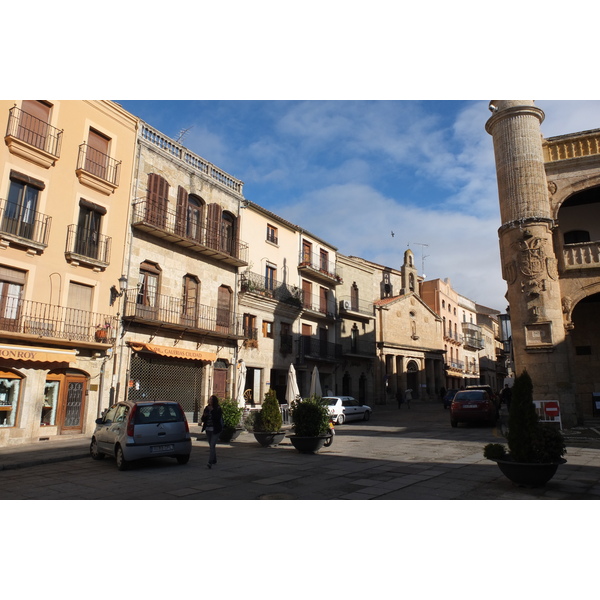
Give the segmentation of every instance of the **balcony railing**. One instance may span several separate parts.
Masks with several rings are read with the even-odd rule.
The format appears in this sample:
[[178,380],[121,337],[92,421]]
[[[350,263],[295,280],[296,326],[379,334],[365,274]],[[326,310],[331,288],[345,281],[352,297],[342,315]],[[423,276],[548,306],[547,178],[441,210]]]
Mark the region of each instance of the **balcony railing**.
[[248,265],[248,247],[247,243],[231,237],[214,227],[208,227],[194,219],[184,218],[175,211],[163,208],[146,199],[133,204],[132,225],[137,228],[148,232],[155,236],[197,252],[214,257],[236,266]]
[[600,267],[600,241],[594,241],[592,242],[578,243],[565,245],[563,248],[564,269],[581,269],[596,268]]
[[475,335],[465,334],[463,340],[464,345],[478,350],[484,348],[484,344],[483,339],[479,336]]
[[456,332],[450,331],[444,331],[444,336],[446,339],[460,343],[462,343],[463,339],[463,335]]
[[251,272],[246,272],[241,274],[240,291],[255,294],[282,302],[301,308],[302,306],[302,291],[296,286],[289,285],[285,283],[267,278],[266,276]]
[[153,297],[144,297],[137,288],[125,291],[124,319],[150,324],[159,325],[176,330],[189,330],[201,333],[209,333],[224,337],[244,338],[244,334],[241,317],[231,311],[200,304],[191,304],[185,305],[182,298],[158,294]]
[[47,247],[51,221],[51,217],[40,212],[28,210],[23,210],[16,204],[10,203],[3,199],[0,199],[0,232],[6,234],[13,236],[22,240],[30,241],[43,247]]
[[329,295],[325,298],[316,294],[308,294],[304,292],[302,294],[302,309],[310,311],[324,315],[330,318],[336,318],[337,311],[336,310],[335,299]]
[[306,271],[317,277],[326,281],[337,285],[343,282],[341,272],[337,270],[335,263],[325,258],[319,254],[301,251],[299,255],[299,261],[298,268],[302,271]]
[[67,241],[65,253],[68,260],[82,262],[103,267],[109,266],[110,261],[110,255],[112,238],[87,229],[81,228],[76,225],[70,225],[67,229]]
[[370,302],[358,300],[349,296],[340,297],[339,305],[340,313],[344,314],[349,312],[374,317],[374,306],[373,302]]
[[77,165],[77,169],[90,174],[108,183],[112,186],[118,186],[121,161],[119,161],[107,155],[84,143],[79,146],[79,152]]
[[456,360],[448,360],[447,362],[446,360],[446,365],[450,368],[454,369],[455,370],[461,370],[461,372],[464,368],[464,361]]
[[336,361],[342,358],[342,348],[340,344],[329,342],[310,336],[300,336],[299,341],[299,351],[298,356],[302,364],[306,358],[316,360]]
[[115,338],[118,325],[114,316],[32,301],[6,297],[2,298],[4,306],[0,320],[0,331],[22,334],[36,338],[52,338],[57,340],[89,342],[112,343]]
[[600,154],[600,133],[597,131],[588,131],[544,140],[543,144],[544,154],[544,161],[551,162]]
[[11,136],[56,158],[59,158],[60,154],[62,135],[63,131],[56,128],[50,125],[46,122],[30,114],[23,111],[15,106],[9,110],[9,117],[6,135]]
[[376,354],[376,343],[362,340],[354,340],[350,338],[346,338],[342,340],[342,351],[343,355],[348,354],[375,358]]

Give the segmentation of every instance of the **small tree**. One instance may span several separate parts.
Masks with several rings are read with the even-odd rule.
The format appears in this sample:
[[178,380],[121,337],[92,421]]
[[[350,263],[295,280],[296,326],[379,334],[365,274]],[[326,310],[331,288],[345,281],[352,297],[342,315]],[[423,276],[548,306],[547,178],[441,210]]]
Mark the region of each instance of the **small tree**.
[[525,369],[515,380],[512,390],[512,397],[509,415],[507,440],[511,457],[518,462],[532,462],[534,458],[533,441],[538,424],[538,419],[533,402],[533,384],[529,375]]
[[282,426],[282,418],[279,403],[274,389],[270,388],[268,392],[265,395],[261,410],[257,416],[254,426],[255,431],[274,432],[278,432]]
[[237,401],[231,398],[227,398],[220,401],[220,406],[222,410],[224,429],[235,430],[240,424],[243,412],[243,408],[239,407]]

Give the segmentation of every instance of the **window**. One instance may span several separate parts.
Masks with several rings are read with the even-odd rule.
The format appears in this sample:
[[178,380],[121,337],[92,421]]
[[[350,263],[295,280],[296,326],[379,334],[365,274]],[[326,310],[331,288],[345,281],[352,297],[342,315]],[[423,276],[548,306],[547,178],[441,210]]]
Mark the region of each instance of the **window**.
[[266,237],[267,241],[268,241],[274,244],[278,244],[278,229],[275,227],[269,224],[267,224],[267,228]]
[[275,286],[276,280],[276,275],[277,271],[275,266],[268,264],[267,263],[265,273],[265,289],[268,290],[273,291]]
[[311,265],[312,247],[312,243],[303,239],[302,246],[302,259],[301,261],[304,266],[304,264]]
[[327,251],[322,249],[320,251],[320,269],[322,272],[329,273],[329,256]]
[[59,382],[57,381],[46,381],[44,391],[44,402],[42,408],[40,422],[41,426],[51,426],[56,425],[56,414],[58,402]]
[[257,338],[256,320],[256,316],[248,313],[243,314],[243,333],[245,338],[251,340],[256,340]]
[[0,427],[11,427],[15,426],[19,400],[20,384],[21,380],[14,374],[10,372],[0,371]]
[[21,300],[24,288],[26,277],[25,272],[0,265],[0,329],[7,331],[17,331],[19,328],[19,316],[21,305]]
[[321,286],[319,292],[319,311],[324,314],[328,313],[327,312],[328,304],[328,294],[329,290]]
[[97,131],[90,129],[88,137],[86,156],[84,169],[88,172],[102,179],[107,180],[108,156],[110,139]]
[[164,228],[166,224],[169,189],[169,184],[163,177],[154,173],[148,174],[147,193],[146,217],[150,223]]
[[358,347],[358,341],[359,333],[358,328],[356,324],[354,324],[351,330],[351,352],[353,353],[357,353]]
[[203,202],[199,197],[189,194],[187,202],[186,237],[196,240],[201,241],[202,237],[203,213]]
[[358,311],[359,309],[359,290],[357,285],[355,281],[351,288],[350,292],[351,310],[354,311]]
[[235,237],[235,217],[230,213],[224,212],[222,216],[221,226],[222,226],[221,232],[222,250],[228,254],[233,255],[235,254],[235,247],[234,243]]
[[146,307],[153,309],[157,307],[158,301],[158,295],[160,275],[160,270],[157,264],[149,262],[145,262],[140,265],[138,287],[137,304]]
[[415,291],[415,280],[414,275],[415,274],[411,273],[409,275],[409,287],[410,291]]
[[272,339],[274,337],[273,332],[273,322],[267,321],[263,321],[262,324],[263,333],[263,337],[271,338]]
[[39,192],[44,189],[45,185],[43,182],[17,172],[11,170],[10,177],[10,185],[8,197],[2,221],[2,231],[27,239],[33,239],[36,221]]
[[582,230],[572,230],[574,231],[564,232],[564,244],[568,244],[585,243],[590,241],[590,235],[588,231]]
[[216,321],[217,331],[224,333],[229,333],[230,329],[232,291],[229,287],[222,285],[218,291],[217,317]]
[[305,280],[302,280],[303,303],[303,307],[310,309],[312,306],[312,283]]
[[102,217],[107,212],[105,208],[80,198],[80,206],[75,243],[75,252],[80,255],[95,259],[103,258],[106,256],[105,249],[105,243],[101,243],[100,235]]
[[292,338],[292,329],[291,324],[286,322],[282,322],[280,327],[280,350],[283,354],[287,354],[291,353],[293,349]]
[[[94,287],[73,281],[70,281],[68,290],[67,307],[68,307],[65,320],[65,331],[71,337],[75,339],[85,339],[89,334],[90,328],[103,328],[105,323],[90,322]],[[51,331],[56,324],[50,321],[47,325]]]
[[17,137],[23,141],[39,149],[46,150],[46,143],[51,106],[46,102],[35,100],[24,100],[21,107],[22,113],[19,122]]
[[195,320],[197,318],[198,310],[199,290],[200,284],[198,278],[192,275],[185,275],[183,281],[182,316],[188,319]]

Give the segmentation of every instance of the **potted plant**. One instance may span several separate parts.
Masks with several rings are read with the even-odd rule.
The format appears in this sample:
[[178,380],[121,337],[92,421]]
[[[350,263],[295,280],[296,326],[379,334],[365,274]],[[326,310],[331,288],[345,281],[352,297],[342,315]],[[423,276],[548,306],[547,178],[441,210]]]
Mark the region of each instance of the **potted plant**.
[[282,418],[279,403],[274,389],[270,388],[265,395],[261,410],[257,413],[254,422],[253,429],[254,436],[261,446],[265,447],[277,445],[285,438],[285,431],[282,431]]
[[223,413],[223,429],[219,437],[219,441],[227,443],[236,439],[244,429],[240,425],[243,413],[243,408],[238,406],[237,400],[227,398],[220,401],[220,405]]
[[489,444],[484,447],[484,457],[497,463],[503,474],[517,485],[534,487],[544,485],[554,476],[558,467],[567,461],[563,458],[566,451],[563,435],[559,430],[539,422],[533,402],[533,384],[526,370],[514,380],[507,432],[508,452],[503,444]]
[[330,417],[328,407],[321,397],[313,395],[309,398],[292,403],[291,409],[292,423],[294,434],[289,436],[292,443],[299,452],[308,453],[313,453],[319,450],[324,444],[328,437],[329,421]]
[[100,342],[104,342],[108,338],[108,334],[110,327],[110,322],[106,322],[103,324],[96,324],[95,337],[96,341]]

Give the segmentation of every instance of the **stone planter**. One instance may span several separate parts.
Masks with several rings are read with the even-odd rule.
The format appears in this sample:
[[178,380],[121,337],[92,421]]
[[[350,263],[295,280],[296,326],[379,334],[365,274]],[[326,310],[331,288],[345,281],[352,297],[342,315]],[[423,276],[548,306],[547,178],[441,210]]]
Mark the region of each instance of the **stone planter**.
[[289,438],[293,446],[301,453],[314,453],[321,449],[329,436],[327,435],[304,437],[305,436],[290,435]]
[[550,463],[521,463],[509,460],[495,459],[490,459],[497,463],[502,473],[511,481],[518,486],[523,487],[540,487],[546,484],[555,474],[559,466],[568,462],[564,459]]
[[229,443],[233,441],[239,437],[243,430],[242,428],[236,428],[234,429],[229,427],[225,427],[222,431],[219,437],[219,442],[224,443]]
[[276,432],[258,432],[253,432],[255,438],[259,444],[263,447],[275,446],[281,443],[286,435],[284,431]]

